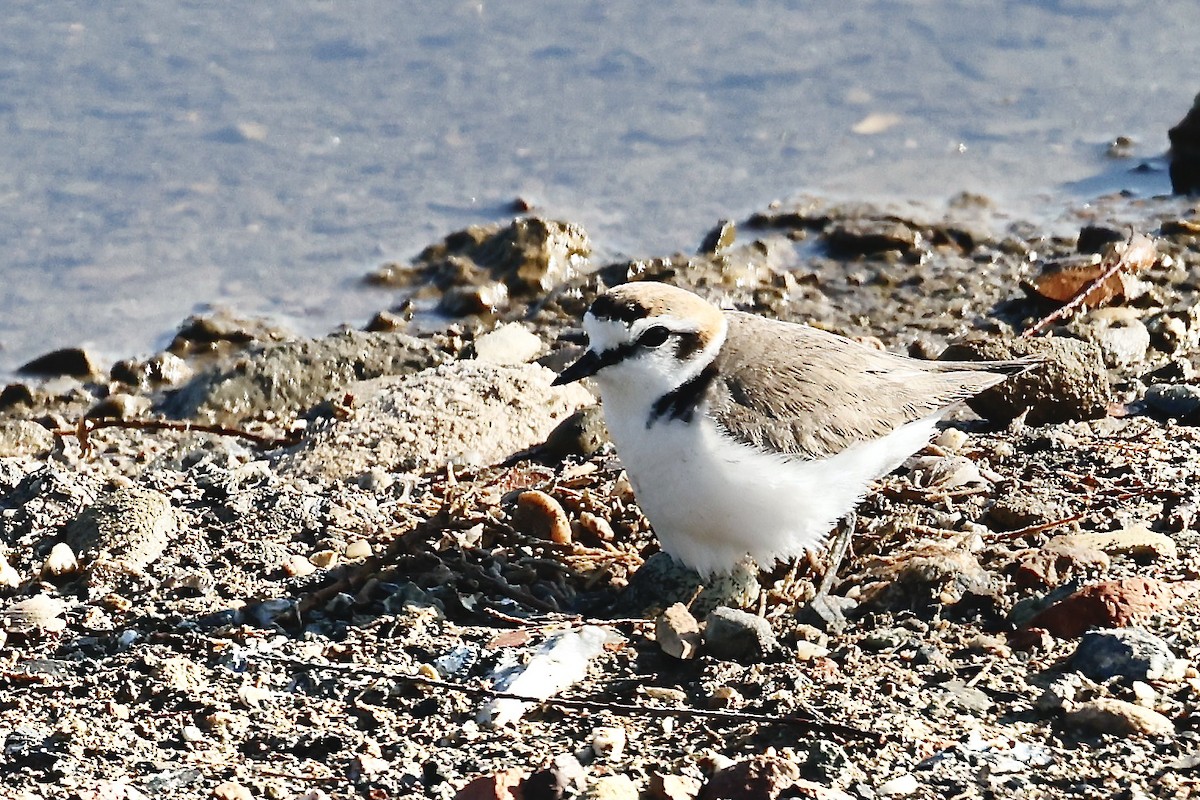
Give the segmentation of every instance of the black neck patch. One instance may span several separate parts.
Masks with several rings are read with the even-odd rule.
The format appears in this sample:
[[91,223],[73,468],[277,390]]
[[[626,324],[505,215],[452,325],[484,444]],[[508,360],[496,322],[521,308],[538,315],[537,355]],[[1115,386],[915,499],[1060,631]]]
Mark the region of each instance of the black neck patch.
[[688,423],[692,422],[696,412],[703,400],[708,389],[719,374],[715,364],[711,364],[695,376],[661,397],[654,403],[646,423],[647,430],[661,419],[672,420],[681,420]]

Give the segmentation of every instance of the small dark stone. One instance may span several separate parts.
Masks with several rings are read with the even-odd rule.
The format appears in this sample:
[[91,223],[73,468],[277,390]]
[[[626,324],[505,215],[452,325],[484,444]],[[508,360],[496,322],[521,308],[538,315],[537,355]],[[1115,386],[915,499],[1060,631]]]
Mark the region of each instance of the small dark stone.
[[101,373],[89,354],[79,348],[63,348],[38,357],[17,368],[18,373],[43,377],[69,376],[84,379],[93,378]]
[[715,254],[731,246],[735,242],[737,230],[736,225],[732,220],[721,220],[715,227],[706,234],[697,252],[701,254]]
[[823,595],[815,598],[799,610],[797,620],[802,623],[812,625],[825,632],[836,634],[844,630],[848,623],[848,614],[854,610],[858,605],[856,601],[850,598],[830,595]]
[[761,661],[779,649],[779,644],[767,620],[754,614],[725,607],[716,608],[708,617],[704,637],[704,644],[707,653],[720,660],[731,660],[747,663]]
[[1177,659],[1166,642],[1148,631],[1137,628],[1118,629],[1086,633],[1070,658],[1070,666],[1091,679],[1101,681],[1114,677],[1120,677],[1128,681],[1172,680],[1182,678],[1186,663]]
[[1077,250],[1081,253],[1101,253],[1107,245],[1116,242],[1124,242],[1127,238],[1127,234],[1119,230],[1100,226],[1089,225],[1082,228],[1079,233],[1077,243]]
[[1200,386],[1188,384],[1158,383],[1148,387],[1144,398],[1147,406],[1157,414],[1174,419],[1185,425],[1200,425]]
[[542,453],[560,460],[567,455],[578,455],[589,458],[602,448],[609,439],[602,412],[599,406],[589,406],[577,411],[562,421],[547,438]]
[[35,399],[32,390],[24,384],[15,383],[7,385],[3,390],[0,390],[0,410],[6,410],[14,407],[18,405],[23,405],[30,406],[34,405]]
[[1192,107],[1182,120],[1168,132],[1171,144],[1170,157],[1170,175],[1173,193],[1179,195],[1200,193],[1200,95],[1198,95]]

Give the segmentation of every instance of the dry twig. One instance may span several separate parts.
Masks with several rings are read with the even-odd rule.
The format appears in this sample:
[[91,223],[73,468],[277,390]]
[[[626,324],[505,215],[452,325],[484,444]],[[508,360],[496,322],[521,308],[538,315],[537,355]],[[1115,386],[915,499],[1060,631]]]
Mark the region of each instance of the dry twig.
[[829,733],[851,739],[872,741],[881,746],[887,738],[882,734],[827,720],[795,715],[776,715],[714,709],[668,708],[595,700],[552,698],[538,700],[521,695],[428,678],[417,675],[399,674],[360,666],[329,663],[319,664],[267,653],[255,653],[254,656],[262,660],[305,670],[324,670],[346,674],[391,680],[455,692],[484,699],[510,699],[570,709],[589,711],[607,711],[619,714],[723,721],[738,724],[752,723],[793,726]]

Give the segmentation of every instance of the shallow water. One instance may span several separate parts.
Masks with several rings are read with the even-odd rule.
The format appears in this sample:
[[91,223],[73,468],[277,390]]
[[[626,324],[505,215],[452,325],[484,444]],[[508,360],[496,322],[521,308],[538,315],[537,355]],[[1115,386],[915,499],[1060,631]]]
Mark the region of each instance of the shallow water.
[[[337,3],[281,0],[267,4],[10,2],[0,33],[0,116],[5,130],[0,164],[0,372],[53,347],[87,344],[110,358],[151,351],[187,313],[212,304],[278,316],[307,334],[365,321],[389,296],[357,287],[359,276],[384,259],[403,259],[454,228],[507,217],[513,197],[532,199],[544,213],[584,223],[601,253],[646,255],[693,249],[710,225],[799,192],[861,198],[912,198],[938,203],[963,190],[984,193],[1013,214],[1049,217],[1068,204],[1122,187],[1149,194],[1170,190],[1159,156],[1197,90],[1194,49],[1200,18],[1189,3],[1087,0],[979,3],[963,0],[653,3]],[[1133,160],[1108,159],[1105,145],[1119,134],[1134,138]]]

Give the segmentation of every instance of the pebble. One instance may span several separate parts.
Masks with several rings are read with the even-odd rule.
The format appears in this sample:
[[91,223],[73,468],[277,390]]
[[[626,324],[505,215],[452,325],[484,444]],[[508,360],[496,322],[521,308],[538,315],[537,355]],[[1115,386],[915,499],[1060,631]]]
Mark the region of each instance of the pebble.
[[659,616],[656,622],[656,640],[664,653],[678,659],[693,659],[698,652],[701,642],[700,624],[683,603],[674,603]]
[[1124,737],[1142,735],[1153,737],[1173,737],[1176,732],[1174,724],[1164,715],[1133,703],[1110,698],[1099,698],[1080,705],[1066,715],[1066,723],[1085,729]]
[[481,776],[469,782],[454,795],[454,800],[512,800],[525,777],[526,773],[518,768],[511,768],[494,774]]
[[651,800],[694,800],[699,793],[703,784],[699,779],[688,776],[678,775],[663,775],[655,773],[650,776],[648,793]]
[[252,800],[253,796],[251,790],[236,781],[230,780],[217,785],[212,792],[212,797],[216,800]]
[[474,342],[475,359],[480,361],[507,366],[516,365],[529,362],[536,358],[543,346],[542,339],[526,329],[518,323],[513,322],[501,326],[477,338]]
[[[527,798],[560,798],[566,796],[577,796],[582,793],[586,782],[587,773],[577,757],[569,753],[561,753],[552,759],[550,765],[531,774],[521,786],[523,796]],[[505,794],[503,800],[510,800],[513,795]]]
[[1176,559],[1178,552],[1176,544],[1172,538],[1166,534],[1150,531],[1145,525],[1135,524],[1117,531],[1098,533],[1076,534],[1072,536],[1073,540],[1086,547],[1093,547],[1109,554],[1116,554],[1155,558]]
[[910,795],[918,791],[920,787],[916,778],[912,775],[908,773],[892,778],[879,785],[876,789],[877,794],[886,797],[897,797]]
[[1034,703],[1036,708],[1043,713],[1055,713],[1072,706],[1080,688],[1081,681],[1078,675],[1060,675],[1045,687]]
[[797,620],[801,623],[809,625],[825,633],[837,634],[844,630],[849,623],[848,614],[856,608],[859,603],[851,598],[826,594],[815,598],[800,609],[797,615]]
[[762,754],[736,762],[717,769],[699,794],[698,800],[726,800],[730,798],[773,798],[782,796],[792,788],[800,778],[800,769],[792,760],[776,755]]
[[79,564],[73,551],[69,545],[63,542],[59,542],[53,546],[44,563],[42,569],[43,574],[53,577],[57,577],[67,574],[76,572],[79,568]]
[[1077,333],[1084,339],[1093,341],[1100,347],[1106,366],[1117,368],[1139,363],[1145,360],[1150,343],[1150,332],[1140,319],[1138,310],[1128,306],[1113,306],[1093,310],[1078,328]]
[[1070,667],[1094,680],[1101,681],[1114,677],[1137,681],[1157,680],[1174,682],[1183,680],[1188,664],[1186,660],[1177,658],[1163,639],[1141,628],[1125,628],[1115,630],[1091,632],[1084,635],[1070,658]]
[[79,348],[63,348],[42,355],[18,367],[17,372],[21,374],[43,377],[69,376],[85,380],[99,376],[102,372],[94,358],[87,352]]
[[627,733],[623,727],[615,726],[599,726],[592,731],[591,740],[591,747],[597,757],[609,761],[616,761],[620,759],[624,752],[627,740]]
[[530,535],[559,544],[570,544],[572,540],[572,532],[569,519],[560,502],[548,493],[537,490],[526,490],[517,495],[518,522]]
[[1009,379],[967,401],[976,413],[995,423],[1006,423],[1028,410],[1027,424],[1034,425],[1100,418],[1106,415],[1110,394],[1107,372],[1100,347],[1092,342],[1061,337],[1046,337],[1006,340],[990,337],[970,340],[952,345],[940,356],[940,360],[1003,360],[1029,355],[1043,355],[1047,360],[1036,369]]
[[283,569],[286,574],[291,577],[303,577],[311,574],[316,571],[317,567],[307,558],[298,554],[291,554],[283,565]]
[[718,659],[739,661],[745,663],[759,661],[778,650],[779,644],[767,620],[756,615],[722,606],[713,611],[707,618],[704,639],[706,652]]
[[695,617],[703,617],[719,606],[747,607],[756,602],[762,590],[758,578],[758,569],[744,562],[739,564],[729,573],[719,573],[708,579],[702,579],[698,573],[665,553],[661,552],[651,555],[633,575],[618,600],[618,608],[637,613],[656,613],[676,602],[686,603]]
[[184,725],[181,730],[181,739],[186,743],[196,743],[204,740],[205,737],[203,731],[198,727],[194,725]]
[[727,686],[723,686],[715,689],[712,693],[707,704],[709,708],[716,709],[736,709],[745,705],[745,698],[735,688]]
[[1085,586],[1037,614],[1030,621],[1030,626],[1044,629],[1061,638],[1071,638],[1080,636],[1091,628],[1112,628],[1128,626],[1175,605],[1178,601],[1200,591],[1200,581],[1167,582],[1151,578],[1125,578]]
[[639,794],[639,787],[632,779],[625,775],[606,775],[596,779],[588,787],[584,796],[590,800],[638,800]]
[[25,420],[0,420],[0,458],[17,457],[29,457],[38,458],[47,456],[53,451],[55,444],[55,437],[46,427],[33,421]]
[[313,566],[318,569],[330,569],[338,563],[339,557],[336,551],[329,549],[325,549],[314,552],[307,558]]
[[8,561],[7,558],[0,557],[0,588],[4,588],[9,589],[18,587],[22,581],[20,574]]
[[13,603],[0,611],[0,626],[7,632],[27,633],[38,629],[50,632],[63,630],[66,626],[66,621],[62,617],[67,605],[63,600],[42,594],[33,596]]
[[370,557],[373,553],[373,549],[371,544],[368,540],[362,539],[351,541],[346,547],[344,553],[345,558],[352,561],[364,559]]

